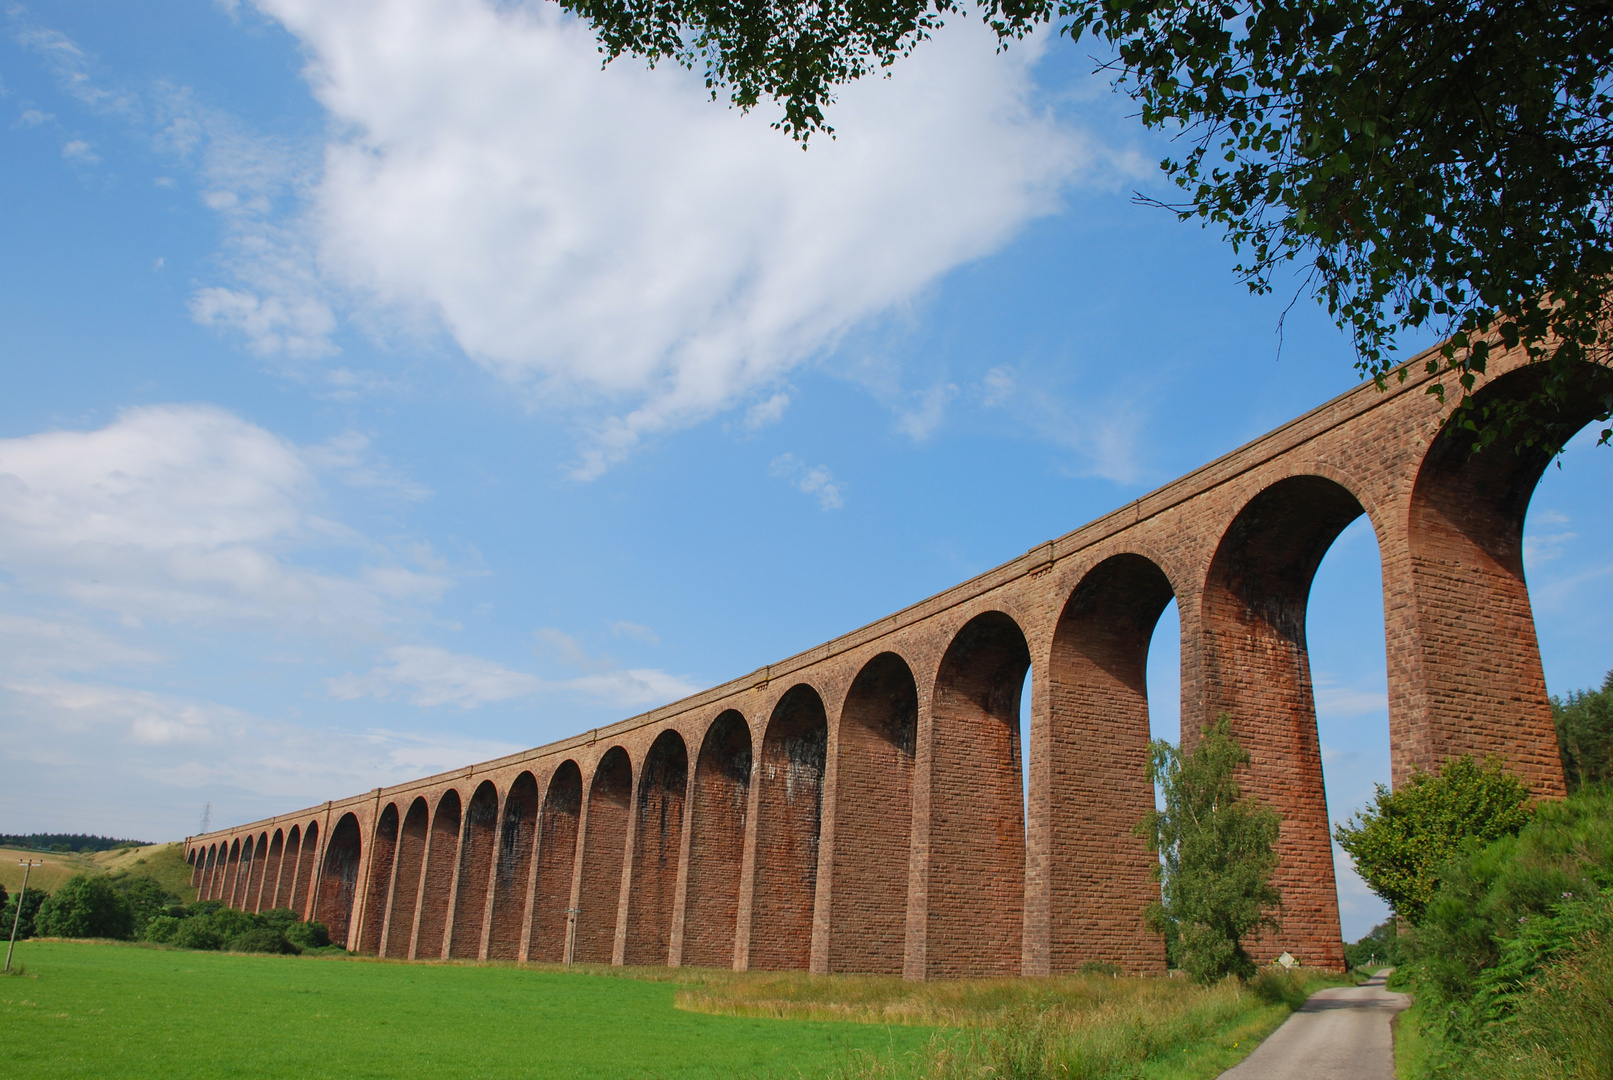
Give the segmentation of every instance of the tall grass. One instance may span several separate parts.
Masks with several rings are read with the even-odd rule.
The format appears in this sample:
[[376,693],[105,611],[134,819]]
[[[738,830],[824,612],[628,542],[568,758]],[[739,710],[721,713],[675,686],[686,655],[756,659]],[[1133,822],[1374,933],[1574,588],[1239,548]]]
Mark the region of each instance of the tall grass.
[[1044,1080],[1104,1080],[1144,1076],[1213,1076],[1240,1059],[1324,981],[1312,975],[1264,972],[1248,985],[1231,980],[1205,988],[1181,979],[1120,979],[1098,975],[1038,979],[965,980],[916,984],[891,978],[779,975],[682,990],[676,999],[680,1008],[731,1015],[933,1026],[941,1028],[921,1050],[900,1054],[857,1053],[842,1063],[844,1080]]

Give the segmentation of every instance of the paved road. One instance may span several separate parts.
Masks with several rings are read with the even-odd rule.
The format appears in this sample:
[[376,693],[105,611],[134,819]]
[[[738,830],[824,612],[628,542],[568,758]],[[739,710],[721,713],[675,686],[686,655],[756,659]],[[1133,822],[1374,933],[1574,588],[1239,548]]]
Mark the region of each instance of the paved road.
[[1362,986],[1330,988],[1315,994],[1239,1066],[1222,1074],[1222,1080],[1395,1080],[1390,1020],[1410,1003],[1407,995],[1388,992],[1384,987],[1385,976],[1381,973]]

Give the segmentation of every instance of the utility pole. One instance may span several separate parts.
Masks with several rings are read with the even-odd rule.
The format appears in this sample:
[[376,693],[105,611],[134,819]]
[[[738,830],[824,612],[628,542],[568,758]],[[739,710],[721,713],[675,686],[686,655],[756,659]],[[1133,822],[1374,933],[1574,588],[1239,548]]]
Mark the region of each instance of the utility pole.
[[9,973],[11,962],[29,877],[33,866],[38,865],[44,865],[43,860],[36,862],[30,858],[26,860],[19,860],[19,865],[25,866],[25,875],[19,896],[3,972]]
[[574,955],[575,939],[577,920],[580,913],[580,908],[567,908],[566,912],[568,919],[567,942],[565,952],[565,961],[568,968],[572,966]]

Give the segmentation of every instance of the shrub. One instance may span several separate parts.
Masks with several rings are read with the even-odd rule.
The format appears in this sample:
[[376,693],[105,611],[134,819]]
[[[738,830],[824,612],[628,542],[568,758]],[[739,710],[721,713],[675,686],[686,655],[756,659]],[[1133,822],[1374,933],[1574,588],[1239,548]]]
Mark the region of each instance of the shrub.
[[331,940],[326,926],[320,922],[311,919],[310,921],[293,923],[284,930],[285,937],[294,945],[301,949],[315,949],[330,946]]
[[1242,795],[1233,773],[1250,758],[1230,734],[1230,718],[1224,713],[1214,725],[1207,726],[1190,756],[1163,740],[1150,743],[1149,780],[1163,788],[1164,811],[1151,811],[1137,829],[1163,863],[1155,872],[1162,884],[1162,902],[1149,907],[1148,923],[1175,943],[1174,960],[1199,982],[1213,982],[1233,973],[1247,980],[1257,969],[1242,943],[1263,927],[1278,925],[1271,913],[1281,901],[1270,881],[1277,859],[1274,846],[1281,823],[1276,811]]
[[182,919],[173,915],[165,914],[153,917],[147,921],[140,935],[140,940],[161,944],[172,944],[179,928],[183,923]]
[[259,927],[234,936],[227,941],[226,948],[232,952],[282,954],[294,954],[302,951],[289,941],[281,930],[270,927]]
[[1393,966],[1401,963],[1401,947],[1398,920],[1392,916],[1355,943],[1346,945],[1345,950],[1347,965],[1352,968],[1362,967],[1372,964]]
[[210,917],[194,917],[179,921],[171,939],[173,945],[188,949],[215,951],[223,948],[225,939],[213,926]]
[[73,938],[128,938],[131,933],[131,915],[128,901],[116,891],[105,876],[80,874],[70,879],[54,892],[41,906],[35,920],[36,932],[43,936]]
[[141,937],[148,921],[179,902],[179,897],[166,890],[161,883],[151,876],[142,874],[120,874],[111,876],[112,887],[123,897],[129,908],[132,936]]
[[1335,829],[1335,838],[1352,858],[1358,872],[1372,890],[1389,903],[1396,913],[1417,923],[1439,884],[1439,867],[1468,844],[1488,842],[1515,833],[1530,820],[1527,786],[1503,770],[1499,757],[1481,763],[1474,758],[1460,757],[1447,760],[1437,774],[1415,773],[1409,783],[1396,792],[1378,784],[1375,802]]
[[[18,940],[22,940],[33,936],[35,932],[35,920],[44,901],[48,898],[48,894],[36,888],[30,887],[25,892],[9,898],[0,914],[0,928],[9,937],[15,921]],[[21,907],[21,914],[19,920],[18,913],[19,902]]]

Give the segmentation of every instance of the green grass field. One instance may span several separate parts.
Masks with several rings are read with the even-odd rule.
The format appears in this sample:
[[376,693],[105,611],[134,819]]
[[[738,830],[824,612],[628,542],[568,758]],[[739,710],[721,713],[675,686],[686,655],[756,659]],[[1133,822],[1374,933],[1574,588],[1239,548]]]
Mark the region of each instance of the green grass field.
[[257,956],[179,951],[118,944],[24,941],[16,949],[26,974],[0,980],[0,1067],[6,1077],[195,1080],[222,1078],[546,1078],[813,1077],[836,1073],[855,1049],[900,1055],[925,1044],[926,1028],[717,1016],[677,1010],[672,1002],[680,986],[670,982],[518,967],[400,964],[330,958]]

